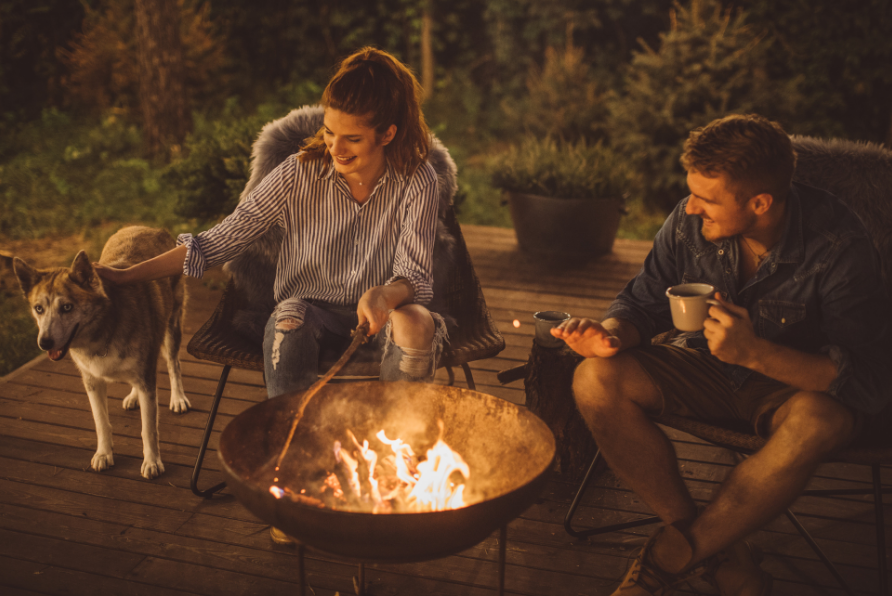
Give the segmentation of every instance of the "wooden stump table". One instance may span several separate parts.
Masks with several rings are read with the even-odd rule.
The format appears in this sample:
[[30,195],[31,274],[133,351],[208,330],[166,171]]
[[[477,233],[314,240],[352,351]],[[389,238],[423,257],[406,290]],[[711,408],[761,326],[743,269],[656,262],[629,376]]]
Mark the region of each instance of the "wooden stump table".
[[584,359],[565,346],[560,348],[544,348],[534,340],[529,359],[525,367],[525,379],[526,406],[546,423],[553,432],[556,442],[556,464],[561,476],[573,483],[580,481],[596,452],[597,447],[583,419],[576,406],[572,391],[572,382],[575,368]]

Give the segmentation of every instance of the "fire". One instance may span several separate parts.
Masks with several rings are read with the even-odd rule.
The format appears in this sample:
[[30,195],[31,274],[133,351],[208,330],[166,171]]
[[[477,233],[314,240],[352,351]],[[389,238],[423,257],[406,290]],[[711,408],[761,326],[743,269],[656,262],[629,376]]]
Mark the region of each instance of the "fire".
[[398,438],[389,440],[382,428],[375,437],[391,451],[382,457],[371,448],[368,439],[361,442],[348,430],[346,444],[335,440],[332,450],[336,464],[333,472],[327,472],[319,487],[317,497],[306,496],[306,488],[297,493],[272,485],[269,491],[278,499],[285,497],[315,505],[323,503],[327,506],[342,509],[369,511],[376,513],[441,511],[465,506],[464,495],[465,484],[470,476],[470,468],[460,455],[452,450],[442,439],[443,425],[440,420],[440,439],[427,451],[424,459],[419,459],[410,445]]
[[520,328],[521,324],[522,323],[518,320],[516,318],[513,322],[513,326],[516,328]]

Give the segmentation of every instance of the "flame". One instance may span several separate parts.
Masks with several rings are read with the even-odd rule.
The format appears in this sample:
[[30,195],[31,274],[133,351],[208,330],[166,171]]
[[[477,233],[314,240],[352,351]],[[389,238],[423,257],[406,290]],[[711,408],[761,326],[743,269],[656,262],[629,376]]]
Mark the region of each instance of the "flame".
[[[393,452],[382,458],[370,446],[368,440],[358,441],[352,432],[346,431],[349,440],[346,445],[336,440],[333,445],[336,467],[334,472],[328,471],[315,496],[309,495],[304,487],[297,495],[287,487],[271,486],[269,491],[277,500],[284,497],[321,508],[327,498],[329,504],[347,503],[350,507],[379,514],[400,511],[430,512],[465,507],[464,495],[465,483],[470,476],[470,469],[466,462],[443,441],[443,423],[439,420],[440,436],[435,444],[426,453],[426,458],[420,461],[410,445],[398,438],[390,440],[382,429],[375,436]],[[330,496],[324,496],[330,490]]]
[[[464,483],[456,485],[451,479],[456,471],[462,475],[465,481],[470,477],[470,469],[459,454],[451,450],[441,437],[427,453],[426,459],[414,466],[416,472],[412,472],[410,467],[414,460],[414,451],[400,439],[389,440],[382,429],[376,436],[380,441],[390,446],[396,456],[397,476],[409,489],[408,500],[418,511],[438,511],[463,507],[465,503],[463,497]],[[443,428],[440,421],[441,436]]]
[[516,328],[520,328],[521,324],[522,323],[518,320],[516,318],[513,322],[513,326]]

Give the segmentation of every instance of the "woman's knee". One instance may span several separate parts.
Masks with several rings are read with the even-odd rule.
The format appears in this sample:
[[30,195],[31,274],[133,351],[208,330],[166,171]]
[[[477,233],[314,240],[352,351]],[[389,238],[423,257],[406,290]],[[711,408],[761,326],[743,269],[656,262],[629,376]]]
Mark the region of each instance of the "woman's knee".
[[390,315],[392,339],[397,345],[419,349],[429,348],[435,333],[435,322],[430,312],[425,307],[415,304],[409,304],[394,310]]

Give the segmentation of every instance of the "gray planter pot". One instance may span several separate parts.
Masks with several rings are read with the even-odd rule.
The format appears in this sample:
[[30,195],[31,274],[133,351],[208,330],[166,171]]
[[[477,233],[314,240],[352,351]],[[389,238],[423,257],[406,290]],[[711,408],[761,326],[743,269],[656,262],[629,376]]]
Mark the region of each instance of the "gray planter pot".
[[568,199],[518,193],[506,191],[503,196],[508,202],[517,239],[521,249],[532,254],[547,256],[591,257],[611,252],[621,217],[625,211],[622,199]]

